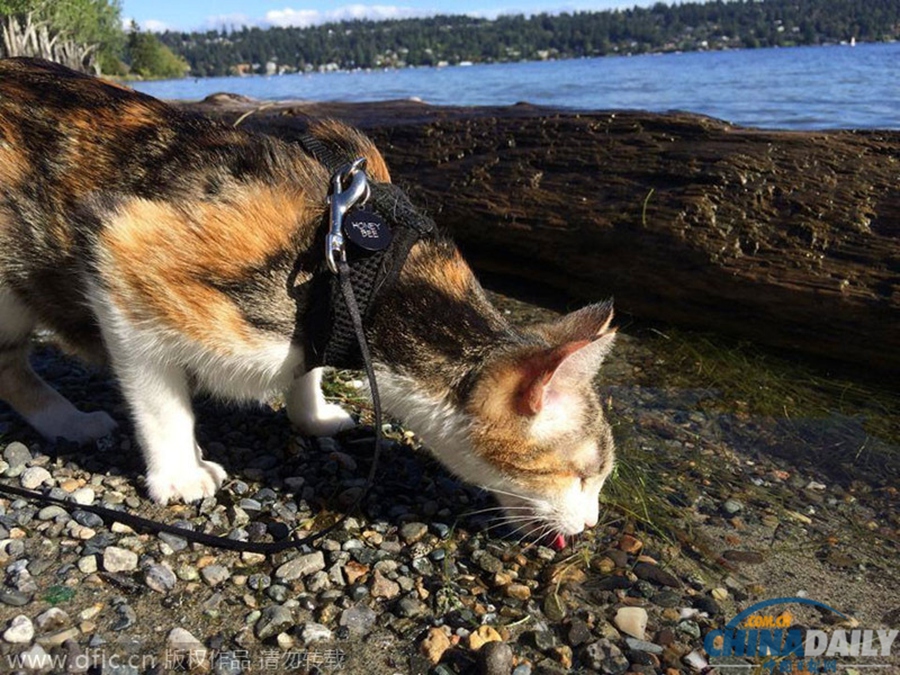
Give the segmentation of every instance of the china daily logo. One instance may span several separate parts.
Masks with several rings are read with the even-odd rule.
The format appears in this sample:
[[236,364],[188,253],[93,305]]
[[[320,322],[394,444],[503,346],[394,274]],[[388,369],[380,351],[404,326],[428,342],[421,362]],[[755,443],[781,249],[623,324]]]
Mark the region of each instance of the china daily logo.
[[[711,631],[705,636],[704,647],[710,658],[752,658],[762,665],[763,669],[772,672],[836,672],[840,660],[849,658],[873,660],[867,663],[869,668],[890,667],[885,662],[900,631],[838,628],[829,632],[793,626],[793,618],[789,610],[775,611],[770,609],[779,605],[801,604],[819,607],[847,620],[845,615],[823,603],[800,597],[789,597],[768,600],[754,605],[733,618],[723,629]],[[725,664],[715,664],[719,669]],[[731,666],[750,668],[754,666]]]

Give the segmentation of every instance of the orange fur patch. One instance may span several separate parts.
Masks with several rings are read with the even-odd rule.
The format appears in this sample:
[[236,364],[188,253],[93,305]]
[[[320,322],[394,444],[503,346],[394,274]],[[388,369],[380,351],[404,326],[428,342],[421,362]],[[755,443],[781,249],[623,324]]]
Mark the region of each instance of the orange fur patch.
[[113,290],[117,304],[134,320],[157,320],[195,340],[227,350],[227,343],[235,338],[243,342],[253,341],[253,331],[227,294],[217,289],[214,284],[245,283],[250,270],[263,266],[272,255],[291,247],[301,222],[310,217],[311,211],[299,192],[292,194],[266,186],[256,186],[227,203],[194,203],[177,207],[168,203],[134,199],[122,208],[117,219],[102,235],[101,244],[109,257],[108,283]]

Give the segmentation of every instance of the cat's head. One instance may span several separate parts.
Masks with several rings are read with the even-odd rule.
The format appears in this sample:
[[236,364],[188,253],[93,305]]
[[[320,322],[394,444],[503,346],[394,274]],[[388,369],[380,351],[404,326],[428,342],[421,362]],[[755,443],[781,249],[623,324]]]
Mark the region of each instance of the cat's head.
[[503,518],[519,536],[545,539],[559,548],[565,545],[565,538],[598,524],[598,495],[614,464],[614,441],[593,382],[604,359],[614,343],[615,331],[609,327],[613,315],[611,302],[585,307],[550,323],[532,327],[522,345],[501,348],[483,365],[466,403],[463,415],[447,415],[447,426],[431,446],[437,457],[457,475],[492,492],[503,508]]

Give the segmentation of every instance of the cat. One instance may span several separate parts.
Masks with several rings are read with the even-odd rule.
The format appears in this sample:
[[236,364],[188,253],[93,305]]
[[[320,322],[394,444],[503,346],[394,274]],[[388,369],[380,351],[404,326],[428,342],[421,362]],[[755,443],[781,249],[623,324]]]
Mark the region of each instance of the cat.
[[[111,433],[117,424],[104,412],[81,412],[34,373],[28,362],[29,337],[37,327],[49,329],[67,349],[90,361],[109,364],[119,381],[145,461],[147,493],[155,502],[192,501],[213,495],[227,478],[222,466],[205,458],[195,439],[191,395],[200,391],[230,400],[258,400],[283,391],[288,419],[304,435],[332,435],[355,424],[352,416],[323,398],[321,368],[305,368],[303,321],[310,304],[311,280],[323,254],[314,246],[326,212],[330,172],[298,146],[188,114],[150,96],[40,60],[17,58],[0,61],[0,397],[45,438],[87,443]],[[366,331],[384,407],[414,430],[447,470],[494,493],[510,523],[522,530],[558,543],[597,524],[599,491],[614,465],[613,439],[592,381],[615,339],[610,302],[590,305],[554,321],[524,329],[513,327],[490,302],[452,241],[442,235],[420,240],[410,252],[394,285],[376,299]],[[310,123],[311,134],[353,156],[365,157],[370,181],[391,181],[383,157],[362,133],[332,121]]]

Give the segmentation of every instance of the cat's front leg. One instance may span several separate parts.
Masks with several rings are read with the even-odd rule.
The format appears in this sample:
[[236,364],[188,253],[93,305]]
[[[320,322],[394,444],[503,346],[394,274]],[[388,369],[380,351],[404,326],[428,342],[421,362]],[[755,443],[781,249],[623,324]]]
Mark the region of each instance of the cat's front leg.
[[171,347],[167,347],[151,329],[142,329],[135,326],[107,299],[93,303],[111,362],[131,410],[136,434],[143,452],[146,468],[146,485],[152,500],[163,504],[173,501],[189,502],[214,495],[228,475],[219,464],[203,459],[201,450],[195,440],[195,421],[191,405],[191,394],[186,369],[174,360]]
[[290,421],[301,433],[311,436],[330,436],[356,425],[355,419],[338,405],[326,401],[321,386],[323,368],[317,368],[295,377],[285,397],[287,414]]
[[152,500],[161,503],[176,501],[189,502],[211,496],[215,493],[227,477],[225,470],[217,463],[203,459],[202,452],[194,437],[194,416],[192,411],[189,386],[184,370],[178,366],[145,363],[135,372],[119,373],[124,392],[131,405],[137,434],[143,451],[147,470],[146,485]]

